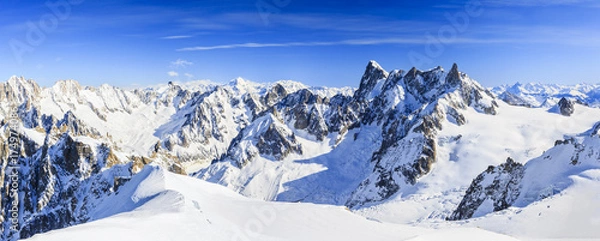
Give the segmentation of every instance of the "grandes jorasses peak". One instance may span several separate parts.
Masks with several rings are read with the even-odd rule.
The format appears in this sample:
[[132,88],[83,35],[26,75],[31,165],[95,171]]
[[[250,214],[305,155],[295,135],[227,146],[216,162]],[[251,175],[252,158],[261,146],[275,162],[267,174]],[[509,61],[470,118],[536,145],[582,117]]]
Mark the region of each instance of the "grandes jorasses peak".
[[[402,189],[416,184],[421,177],[428,174],[435,164],[437,157],[437,134],[445,122],[461,126],[468,121],[462,113],[469,107],[483,114],[495,114],[498,106],[494,97],[468,76],[459,72],[456,63],[448,73],[440,67],[424,71],[413,68],[407,72],[402,70],[394,70],[389,73],[374,61],[370,60],[360,81],[359,87],[352,96],[340,95],[325,97],[306,89],[290,93],[283,97],[280,86],[267,92],[268,100],[260,103],[276,102],[253,118],[253,123],[241,131],[229,147],[226,155],[220,157],[210,166],[196,175],[206,180],[216,180],[225,185],[241,190],[254,185],[253,176],[261,173],[241,174],[264,165],[265,161],[285,161],[289,153],[296,153],[291,159],[314,152],[315,148],[333,149],[330,153],[322,153],[320,157],[329,158],[339,146],[355,145],[363,137],[377,135],[377,140],[373,143],[373,149],[361,150],[360,165],[366,165],[367,170],[360,175],[355,175],[339,195],[325,202],[355,207],[388,199]],[[292,201],[299,199],[307,200],[323,200],[322,193],[301,189],[282,188],[269,193],[269,197],[257,196],[261,198]],[[335,179],[336,173],[327,174],[326,179]],[[258,124],[259,120],[263,123],[267,115],[270,124]],[[314,161],[309,155],[307,162]],[[273,192],[282,194],[273,196]]]

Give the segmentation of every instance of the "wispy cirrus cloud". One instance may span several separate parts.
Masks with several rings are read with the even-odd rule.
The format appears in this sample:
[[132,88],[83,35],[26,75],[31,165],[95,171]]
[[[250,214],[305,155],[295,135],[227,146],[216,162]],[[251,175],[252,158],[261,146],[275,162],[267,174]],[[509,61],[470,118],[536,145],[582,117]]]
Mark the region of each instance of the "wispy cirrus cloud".
[[168,74],[166,75],[169,75],[171,77],[178,77],[179,75],[180,74],[174,71],[170,71],[166,73]]
[[195,21],[203,23],[208,22],[212,24],[234,27],[233,26],[253,27],[261,29],[267,28],[272,29],[282,28],[287,29],[292,28],[301,29],[331,31],[340,32],[354,32],[364,34],[368,33],[395,32],[413,32],[422,31],[430,27],[432,23],[425,21],[403,20],[374,15],[357,15],[334,13],[336,14],[310,13],[290,13],[273,15],[270,19],[269,25],[265,25],[259,14],[255,12],[235,12],[211,16]]
[[174,35],[172,36],[166,36],[159,38],[162,39],[167,40],[184,39],[194,37],[190,35]]
[[482,2],[486,5],[505,6],[523,6],[528,7],[539,6],[562,5],[591,4],[597,4],[594,6],[598,6],[597,1],[593,0],[485,0]]
[[[430,40],[423,38],[383,38],[379,39],[355,39],[336,41],[297,42],[273,43],[244,43],[221,45],[201,46],[189,47],[177,49],[177,51],[202,51],[224,49],[247,48],[257,48],[280,47],[300,47],[323,46],[348,45],[373,45],[396,44],[428,44]],[[458,38],[444,43],[450,44],[473,43],[504,43],[514,41],[509,39],[480,39]]]

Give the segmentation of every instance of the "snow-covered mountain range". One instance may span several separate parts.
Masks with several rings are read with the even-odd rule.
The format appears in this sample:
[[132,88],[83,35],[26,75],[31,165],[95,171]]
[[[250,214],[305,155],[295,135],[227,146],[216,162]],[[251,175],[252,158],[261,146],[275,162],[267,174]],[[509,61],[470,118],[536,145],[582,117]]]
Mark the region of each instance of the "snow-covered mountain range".
[[578,102],[585,105],[596,107],[600,107],[600,84],[585,84],[569,85],[549,84],[529,83],[525,84],[517,83],[511,86],[509,85],[504,85],[492,88],[491,91],[504,101],[513,105],[516,105],[532,107],[551,107],[559,102],[559,100],[564,97]]
[[[181,221],[181,225],[193,223],[210,240],[231,240],[232,227],[243,224],[242,216],[234,220],[229,218],[231,212],[218,207],[218,203],[232,203],[231,210],[243,210],[252,205],[266,205],[272,208],[289,206],[292,210],[277,229],[289,229],[311,218],[299,214],[310,211],[344,224],[341,230],[352,230],[364,225],[380,236],[379,240],[396,237],[413,240],[427,240],[422,229],[438,228],[442,230],[453,226],[478,227],[520,238],[599,237],[600,223],[594,215],[572,208],[573,215],[544,221],[545,225],[572,227],[577,233],[565,231],[549,235],[535,224],[519,226],[523,222],[541,217],[540,207],[548,202],[545,215],[557,217],[574,198],[587,197],[585,209],[600,210],[600,197],[591,190],[599,190],[600,152],[600,85],[581,85],[571,86],[532,84],[485,88],[453,65],[448,72],[441,67],[423,71],[416,69],[387,71],[372,60],[367,66],[357,88],[310,87],[293,81],[259,84],[239,78],[227,84],[217,84],[209,82],[173,83],[146,88],[129,90],[111,86],[84,87],[71,80],[57,82],[53,87],[43,88],[23,77],[13,77],[0,85],[1,144],[3,193],[12,193],[10,185],[17,185],[19,199],[15,215],[12,195],[3,195],[1,202],[2,240],[22,238],[83,223],[113,223],[141,222],[153,212],[165,208],[164,216]],[[310,231],[304,236],[269,229],[241,240],[312,240]],[[87,225],[68,230],[79,233],[112,231],[117,228]],[[70,237],[62,232],[39,236],[40,240]],[[16,165],[8,161],[14,149],[20,156]],[[275,204],[256,200],[305,203],[296,205]],[[228,192],[225,187],[255,200],[250,201]],[[19,146],[10,145],[12,133],[17,133]],[[503,217],[520,221],[498,226]],[[202,192],[214,193],[221,201],[216,202]],[[392,231],[374,231],[393,227],[411,234]],[[343,232],[339,234],[357,239],[361,235]],[[326,205],[346,206],[352,213]],[[359,220],[357,214],[379,222]],[[196,179],[181,177],[171,173],[188,175]],[[216,183],[226,187],[210,185],[203,181]],[[172,230],[185,230],[173,224]]]

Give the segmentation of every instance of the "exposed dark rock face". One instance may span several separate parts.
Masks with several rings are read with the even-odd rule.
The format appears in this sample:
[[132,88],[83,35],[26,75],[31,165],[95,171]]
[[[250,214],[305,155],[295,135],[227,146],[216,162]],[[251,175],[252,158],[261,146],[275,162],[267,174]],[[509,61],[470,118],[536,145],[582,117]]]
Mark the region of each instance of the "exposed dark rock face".
[[[18,171],[18,184],[22,202],[19,208],[21,212],[18,234],[13,232],[5,232],[1,240],[7,240],[16,235],[21,238],[28,238],[35,234],[66,227],[88,221],[88,212],[104,197],[110,194],[113,190],[115,177],[126,175],[131,175],[129,166],[115,165],[104,172],[100,170],[111,162],[121,162],[110,158],[115,158],[107,146],[99,146],[96,153],[89,145],[76,141],[68,134],[63,134],[55,140],[48,136],[46,143],[31,155],[23,152],[19,159],[20,167]],[[12,205],[5,205],[2,214],[2,226],[6,230],[11,222],[9,209]],[[10,203],[13,199],[5,195],[1,203]],[[8,185],[1,188],[3,193],[9,191],[9,182],[4,182]],[[2,175],[12,171],[9,167],[2,170]],[[2,146],[7,147],[3,140]],[[24,145],[22,149],[29,148]],[[21,143],[29,143],[28,140]]]
[[280,84],[276,84],[273,88],[263,96],[261,98],[261,102],[266,106],[272,106],[288,95],[288,93],[286,89]]
[[323,141],[326,136],[328,135],[328,127],[325,122],[323,115],[319,110],[319,109],[313,106],[310,110],[308,121],[309,125],[307,127],[307,131],[315,136],[318,141]]
[[448,218],[448,220],[459,220],[471,218],[486,201],[492,207],[483,207],[490,208],[494,211],[498,211],[503,210],[511,206],[520,194],[520,182],[524,175],[524,169],[522,164],[515,162],[509,157],[506,162],[496,167],[491,166],[484,172],[476,177],[466,192],[464,197],[457,208]]
[[499,97],[500,99],[509,104],[515,106],[533,107],[531,104],[524,100],[520,97],[510,92],[506,91],[499,95]]
[[429,71],[422,72],[414,67],[409,70],[403,79],[407,90],[409,92],[422,103],[431,101],[444,91],[444,89],[439,87],[443,83],[440,79],[441,76],[438,74],[442,71],[441,67],[436,68]]
[[41,88],[37,83],[32,80],[26,80],[22,77],[12,77],[5,83],[0,83],[0,102],[5,103],[20,103],[33,102],[38,99],[41,92]]
[[[182,89],[182,87],[169,81],[168,85],[169,89],[163,96],[159,96],[157,92],[153,90],[143,90],[137,89],[133,91],[133,94],[137,96],[143,103],[148,104],[153,104],[156,106],[172,106],[179,109],[185,105],[188,101],[192,99],[198,95],[198,93],[187,90]],[[212,90],[212,87],[208,88]]]
[[62,119],[58,121],[55,125],[60,131],[61,133],[68,132],[72,133],[73,135],[80,136],[86,136],[94,138],[98,138],[102,136],[98,131],[91,127],[86,126],[83,122],[76,117],[71,111],[67,111]]
[[359,122],[360,109],[362,108],[362,105],[356,102],[354,102],[352,97],[340,95],[336,95],[330,99],[328,113],[324,114],[325,121],[327,124],[330,133],[337,132],[344,132],[348,130],[352,125]]
[[237,137],[232,142],[227,151],[227,155],[224,156],[218,161],[233,160],[239,168],[243,167],[259,156],[278,161],[282,160],[291,153],[302,154],[303,150],[301,145],[297,140],[295,135],[287,128],[281,124],[272,114],[268,114],[246,129],[239,133]]
[[360,83],[359,89],[354,93],[354,98],[359,101],[365,100],[369,96],[367,96],[374,88],[378,80],[382,79],[387,78],[388,74],[382,67],[374,61],[370,61],[366,68],[365,72],[362,77]]
[[[256,96],[255,94],[249,93],[244,95],[243,94],[242,100],[245,105],[247,109],[251,110],[252,116],[252,120],[260,115],[260,113],[264,111],[266,107],[263,103],[264,103],[264,99],[261,103],[260,97]],[[238,105],[237,101],[233,103],[232,102],[232,106],[236,107],[237,109]],[[271,99],[269,102],[272,101]]]
[[300,144],[296,140],[295,136],[288,133],[274,124],[271,124],[266,131],[260,136],[256,145],[261,155],[270,156],[274,157],[277,160],[281,160],[291,153],[295,153],[302,154],[302,149]]
[[447,111],[448,119],[451,122],[455,124],[460,126],[465,124],[466,122],[464,115],[459,112],[454,108],[453,107],[449,107]]
[[[254,117],[253,115],[263,107],[260,101],[248,93],[247,95],[239,97],[234,96],[230,89],[219,86],[207,92],[193,95],[190,99],[177,115],[183,120],[178,126],[174,126],[169,123],[165,124],[168,128],[160,127],[167,130],[161,133],[161,145],[158,149],[163,149],[170,154],[157,152],[165,159],[171,159],[175,158],[181,162],[202,160],[203,161],[209,162],[226,153],[228,145],[237,134],[240,129],[248,124]],[[236,116],[231,116],[226,113],[235,108],[247,110]],[[170,155],[172,153],[180,153],[176,156]],[[235,124],[228,125],[231,121]],[[245,114],[250,112],[250,116]]]
[[574,109],[575,107],[573,102],[563,97],[564,98],[561,98],[557,105],[559,109],[559,113],[564,116],[570,116],[574,113]]
[[317,140],[321,141],[328,133],[328,127],[325,121],[323,114],[319,109],[324,107],[323,105],[327,100],[313,94],[308,90],[301,90],[284,98],[281,103],[275,106],[281,116],[286,116],[285,119],[289,122],[294,122],[294,128],[300,130],[304,130],[316,137]]
[[373,173],[362,182],[352,194],[346,205],[350,207],[356,207],[367,203],[382,201],[397,193],[404,186],[416,184],[419,178],[429,173],[437,159],[437,132],[442,129],[442,121],[447,120],[457,125],[462,125],[468,122],[461,112],[466,108],[471,107],[484,114],[496,114],[497,104],[491,94],[464,74],[459,72],[455,63],[448,74],[440,67],[425,71],[419,71],[414,67],[402,76],[403,71],[393,71],[385,81],[381,90],[379,95],[375,96],[366,106],[360,116],[361,125],[381,125],[382,131],[382,145],[373,155],[371,160],[374,164]]
[[280,107],[292,107],[298,104],[312,105],[313,104],[323,104],[325,100],[323,97],[313,94],[310,90],[304,89],[302,89],[285,97],[281,102],[276,105],[274,105],[280,109],[282,108]]
[[590,135],[592,137],[600,137],[600,122],[597,122],[592,129]]

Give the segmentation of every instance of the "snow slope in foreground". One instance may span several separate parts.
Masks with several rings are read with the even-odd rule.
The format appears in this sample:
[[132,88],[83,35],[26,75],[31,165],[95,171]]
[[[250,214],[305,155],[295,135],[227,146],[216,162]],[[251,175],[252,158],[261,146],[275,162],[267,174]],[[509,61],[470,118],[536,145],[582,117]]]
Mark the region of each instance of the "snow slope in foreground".
[[479,227],[511,235],[516,235],[524,240],[600,240],[600,191],[600,169],[592,169],[568,177],[573,183],[566,189],[554,196],[535,202],[524,208],[515,207],[496,213],[492,213],[483,217],[464,221],[461,226]]
[[257,240],[265,241],[274,240],[345,240],[412,240],[517,240],[513,238],[476,228],[428,229],[395,224],[382,223],[365,219],[346,210],[342,207],[299,203],[276,203],[246,198],[224,187],[193,178],[170,173],[156,166],[147,166],[130,181],[120,188],[117,194],[106,199],[96,213],[92,214],[94,221],[85,224],[34,236],[29,240],[59,241],[70,240],[178,240],[242,241]]

